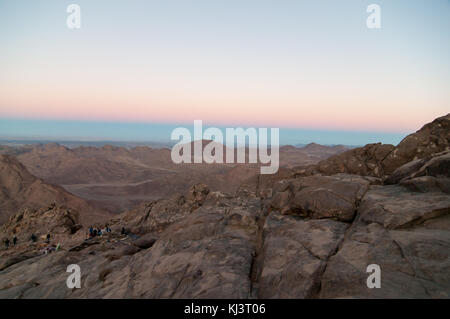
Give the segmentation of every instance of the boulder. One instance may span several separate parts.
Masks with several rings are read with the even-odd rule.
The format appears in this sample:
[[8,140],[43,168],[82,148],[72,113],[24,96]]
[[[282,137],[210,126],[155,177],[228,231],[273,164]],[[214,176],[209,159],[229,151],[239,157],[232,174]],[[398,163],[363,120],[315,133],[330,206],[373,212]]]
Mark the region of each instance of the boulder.
[[331,175],[339,173],[343,173],[367,176],[382,177],[386,175],[387,173],[383,163],[384,159],[395,149],[394,145],[377,143],[375,144],[369,144],[363,147],[356,148],[333,156],[320,162],[316,165],[309,168],[304,174],[319,173],[323,175]]
[[154,234],[148,233],[150,234],[145,234],[145,235],[139,238],[133,242],[134,245],[141,249],[147,249],[153,246],[154,243],[156,242],[157,238]]
[[274,188],[276,193],[273,197],[271,203],[273,210],[279,210],[283,214],[292,214],[312,218],[332,218],[343,221],[352,221],[358,204],[371,182],[363,177],[341,174],[332,176],[316,176],[302,177],[278,183]]
[[367,192],[358,209],[360,220],[367,223],[377,223],[388,229],[395,229],[411,227],[413,225],[419,224],[428,219],[432,218],[436,218],[450,213],[450,195],[441,192],[431,193],[425,193],[412,192],[402,186],[396,185],[390,186],[371,186],[370,190]]
[[401,185],[407,188],[412,191],[425,193],[428,192],[442,192],[450,194],[450,178],[438,178],[431,176],[422,176],[417,178],[406,179],[400,182],[400,186]]
[[426,157],[422,159],[414,160],[403,165],[396,169],[389,177],[385,179],[384,183],[389,185],[390,184],[396,184],[406,180],[411,179],[416,177],[427,176],[431,176],[439,178],[450,178],[450,152],[446,151],[445,152],[437,153]]

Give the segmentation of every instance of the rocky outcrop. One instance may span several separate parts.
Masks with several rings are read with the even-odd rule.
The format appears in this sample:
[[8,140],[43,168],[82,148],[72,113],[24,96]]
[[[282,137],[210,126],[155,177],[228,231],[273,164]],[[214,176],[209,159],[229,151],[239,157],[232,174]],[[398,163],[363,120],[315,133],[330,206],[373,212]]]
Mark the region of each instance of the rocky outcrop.
[[[47,247],[51,247],[55,248],[58,244],[65,247],[69,247],[83,239],[85,235],[79,230],[83,227],[81,226],[78,212],[68,209],[65,207],[53,204],[35,211],[27,208],[11,216],[7,222],[0,227],[1,238],[2,242],[7,238],[9,239],[11,248],[0,251],[0,270],[5,269],[15,264],[42,254],[42,250]],[[50,241],[46,239],[47,234],[50,234]],[[15,236],[17,240],[16,244],[12,243]],[[35,235],[35,241],[32,240],[32,235]]]
[[333,156],[320,162],[316,165],[305,167],[300,167],[295,170],[297,175],[310,175],[315,174],[330,175],[341,173],[355,174],[365,176],[386,177],[392,173],[401,166],[412,161],[426,158],[434,154],[450,150],[450,113],[425,125],[418,131],[405,137],[397,146],[379,143],[375,144],[369,144],[363,147],[353,149]]
[[0,225],[8,220],[10,216],[26,208],[33,210],[38,210],[41,208],[45,208],[55,203],[70,208],[79,212],[80,216],[80,222],[85,225],[97,221],[106,220],[112,216],[104,211],[93,207],[85,201],[69,193],[59,186],[48,184],[29,173],[27,169],[13,157],[8,155],[0,155]]
[[[108,242],[100,238],[95,245],[87,245],[76,250],[62,251],[25,260],[10,266],[0,273],[0,297],[43,298],[225,298],[247,298],[251,296],[252,287],[251,276],[253,258],[256,252],[260,206],[259,201],[234,198],[212,194],[210,203],[198,208],[183,219],[174,222],[163,230],[156,241],[146,248],[142,246],[142,237],[135,240],[130,237]],[[65,267],[73,263],[78,264],[83,272],[83,289],[69,290],[64,285],[67,275]]]
[[[321,281],[320,297],[325,298],[450,298],[450,195],[439,193],[425,195],[409,191],[401,186],[374,186],[367,193],[358,211],[360,217],[353,225],[337,254],[330,259]],[[368,289],[366,283],[368,275],[366,267],[371,264],[378,264],[381,269],[381,289]]]
[[382,177],[389,173],[387,168],[385,165],[385,160],[388,155],[395,150],[394,145],[377,143],[378,144],[369,144],[363,147],[354,149],[331,157],[323,161],[319,162],[316,166],[308,168],[305,172],[309,174],[314,173],[319,173],[323,175],[331,175],[339,173],[344,173],[368,176]]
[[450,150],[450,114],[440,117],[425,125],[418,131],[405,137],[389,155],[384,159],[383,164],[388,174],[392,173],[396,168],[413,160],[424,158],[433,154]]
[[169,225],[183,218],[202,205],[206,199],[210,191],[206,185],[202,184],[194,184],[185,195],[176,195],[171,198],[158,200],[145,203],[139,207],[126,213],[115,225],[116,229],[121,229],[122,227],[135,234],[144,234],[152,232],[159,233]]
[[353,220],[357,205],[367,190],[371,181],[360,176],[341,174],[342,175],[324,176],[314,176],[292,179],[281,181],[274,186],[274,196],[272,197],[271,204],[272,209],[277,210],[284,214],[296,215],[304,217],[320,219],[323,218],[332,218],[338,220],[347,222]]
[[423,192],[437,191],[450,192],[450,152],[446,151],[446,152],[437,153],[422,159],[414,160],[396,169],[384,182],[386,184],[395,184],[399,183],[404,186],[412,190]]
[[[283,215],[276,211],[271,212],[265,223],[264,230],[263,260],[259,280],[259,297],[266,298],[449,298],[450,282],[450,197],[447,193],[435,190],[427,193],[413,191],[401,185],[367,185],[365,193],[356,205],[354,221],[350,222],[333,221],[331,216],[324,219],[315,219],[313,214],[303,217],[290,210],[286,210]],[[367,267],[372,264],[380,265],[382,282],[380,289],[369,289],[366,283],[368,276]],[[329,177],[316,176],[309,178],[308,187],[323,187]],[[305,183],[306,178],[299,178],[298,181],[286,181],[280,190],[292,188],[292,185]],[[322,199],[321,204],[326,203],[327,199]],[[278,203],[277,194],[273,199]],[[272,209],[277,208],[271,203]]]
[[134,285],[132,295],[148,298],[248,298],[251,292],[250,275],[252,263],[252,257],[255,251],[255,244],[252,240],[252,228],[248,223],[256,225],[255,216],[245,209],[222,210],[200,208],[181,222],[171,225],[146,255]]
[[10,217],[10,218],[5,224],[0,227],[1,233],[10,237],[14,234],[19,234],[25,238],[29,238],[32,234],[39,235],[39,234],[43,235],[50,232],[53,234],[73,234],[83,227],[80,223],[79,213],[73,210],[68,209],[63,206],[59,206],[54,203],[46,207],[42,208],[36,211],[27,208]]
[[393,185],[391,186],[372,186],[365,196],[358,210],[359,212],[360,222],[372,223],[376,223],[387,229],[398,229],[411,227],[415,225],[420,224],[429,219],[436,218],[450,213],[450,195],[440,192],[422,193],[411,191],[399,185]]

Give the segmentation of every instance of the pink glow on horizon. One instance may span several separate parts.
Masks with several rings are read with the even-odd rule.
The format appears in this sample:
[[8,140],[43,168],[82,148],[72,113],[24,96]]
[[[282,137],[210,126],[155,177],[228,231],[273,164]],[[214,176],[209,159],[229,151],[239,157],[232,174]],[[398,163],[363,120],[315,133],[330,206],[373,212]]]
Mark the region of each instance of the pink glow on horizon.
[[[424,124],[446,113],[445,97],[418,91],[413,97],[402,91],[387,90],[381,94],[373,94],[370,87],[353,88],[349,85],[339,85],[326,87],[319,92],[317,88],[289,87],[281,85],[264,84],[258,89],[242,84],[226,87],[224,83],[211,83],[205,80],[193,85],[186,79],[177,80],[171,85],[169,79],[160,81],[154,80],[130,82],[124,80],[119,83],[94,77],[84,81],[82,75],[69,79],[67,83],[60,83],[56,77],[44,77],[37,83],[21,81],[20,83],[8,82],[0,90],[0,117],[125,122],[191,123],[198,118],[211,125],[226,126],[280,127],[325,130],[365,131],[401,133],[416,131]],[[434,105],[433,110],[425,106]]]
[[84,108],[66,103],[64,109],[56,107],[60,104],[30,108],[24,105],[16,104],[14,108],[0,110],[0,117],[11,118],[45,119],[117,122],[182,123],[190,124],[195,120],[199,119],[208,125],[255,127],[277,127],[324,130],[367,131],[400,133],[416,131],[426,123],[443,114],[432,115],[428,114],[424,118],[401,117],[397,114],[374,114],[366,110],[360,112],[353,117],[349,117],[337,111],[327,115],[313,109],[308,112],[298,111],[287,116],[271,109],[265,109],[256,113],[242,111],[238,117],[230,110],[220,110],[214,114],[208,112],[207,106],[192,114],[180,108],[166,109],[164,113],[160,111],[158,107],[151,108],[126,106],[122,112],[120,108],[101,108],[95,104],[84,104]]

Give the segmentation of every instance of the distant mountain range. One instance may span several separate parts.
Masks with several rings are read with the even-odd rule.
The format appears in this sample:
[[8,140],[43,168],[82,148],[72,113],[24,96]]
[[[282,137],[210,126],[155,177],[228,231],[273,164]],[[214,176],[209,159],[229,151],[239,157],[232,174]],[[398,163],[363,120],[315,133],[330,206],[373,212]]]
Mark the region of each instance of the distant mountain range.
[[[0,225],[0,232],[5,239],[18,238],[18,244],[0,249],[0,298],[326,298],[450,298],[450,144],[450,113],[425,125],[417,132],[408,136],[397,145],[374,143],[328,156],[337,149],[313,144],[302,148],[282,147],[284,166],[274,175],[260,175],[252,165],[172,165],[167,160],[168,149],[157,150],[144,147],[128,149],[114,146],[69,148],[56,144],[34,146],[19,154],[17,159],[9,155],[0,155],[0,212],[6,222]],[[113,197],[140,195],[149,199],[109,219],[83,200],[30,174],[28,169],[54,180],[95,183],[93,187],[86,186],[86,195]],[[66,289],[67,265],[76,263],[83,269],[82,289]],[[369,267],[376,266],[381,272],[381,289],[368,287]],[[113,231],[87,240],[87,225],[92,222],[96,228],[109,226]],[[168,192],[164,198],[150,199],[158,188]],[[213,183],[215,190],[204,183],[197,183],[198,179]],[[39,236],[35,243],[30,240],[31,233]],[[46,233],[51,233],[50,243],[45,242]],[[218,189],[227,187],[235,191],[227,192]],[[141,180],[150,176],[154,179],[148,182]],[[319,154],[327,158],[319,160]]]
[[65,140],[53,140],[31,139],[16,139],[0,138],[0,145],[4,146],[17,147],[21,147],[29,145],[40,145],[51,144],[55,143],[64,146],[68,148],[73,148],[82,146],[89,147],[101,147],[106,145],[110,145],[120,147],[131,148],[141,146],[145,146],[153,148],[169,148],[176,143],[170,142],[153,142],[117,141],[100,140],[98,141],[87,141]]
[[[78,146],[70,148],[53,142],[45,144],[35,144],[15,146],[7,145],[0,145],[0,154],[14,155],[31,173],[49,183],[60,185],[70,192],[88,201],[93,205],[116,213],[131,208],[145,200],[161,198],[176,192],[186,192],[193,183],[207,183],[211,189],[234,193],[242,182],[254,175],[258,172],[258,165],[252,164],[187,164],[177,165],[172,162],[169,148],[152,148],[145,146],[135,146],[131,145],[119,146],[112,145],[94,146]],[[332,155],[345,151],[348,147],[340,146],[323,146],[316,144],[310,144],[302,148],[283,145],[280,149],[280,167],[288,167],[313,164]],[[203,141],[205,146],[210,141]]]

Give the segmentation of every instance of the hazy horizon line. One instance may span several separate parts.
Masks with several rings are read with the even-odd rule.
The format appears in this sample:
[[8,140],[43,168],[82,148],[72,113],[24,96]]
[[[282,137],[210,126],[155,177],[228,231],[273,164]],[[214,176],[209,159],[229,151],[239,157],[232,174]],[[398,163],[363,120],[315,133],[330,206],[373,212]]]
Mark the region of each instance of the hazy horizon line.
[[[0,136],[0,145],[7,146],[7,144],[3,144],[4,142],[9,143],[17,143],[24,142],[22,143],[30,142],[30,144],[22,144],[27,145],[33,144],[38,145],[45,145],[53,143],[64,146],[65,143],[70,144],[80,144],[84,143],[89,144],[102,144],[103,146],[110,145],[107,143],[122,144],[138,144],[146,146],[153,144],[164,146],[168,145],[173,146],[178,142],[176,141],[162,141],[150,140],[146,141],[128,140],[108,140],[110,139],[92,140],[68,139],[29,137],[31,138],[23,137],[15,137],[7,138],[9,137]],[[280,143],[280,147],[287,146],[298,147],[300,148],[309,145],[313,144],[332,147],[334,146],[355,147],[359,147],[364,145],[342,144],[343,143],[335,144],[321,144],[313,141],[308,143],[284,144]],[[201,141],[208,141],[213,142],[220,143],[213,140],[204,139]],[[202,140],[193,140],[191,143],[198,141]],[[268,142],[269,147],[271,142]],[[225,146],[226,143],[221,143]]]
[[[0,139],[21,140],[77,141],[94,142],[104,141],[127,142],[140,142],[169,143],[173,142],[170,138],[172,130],[179,127],[184,127],[193,132],[193,123],[132,122],[92,121],[70,120],[45,120],[14,118],[0,118]],[[404,137],[413,132],[364,131],[303,128],[280,127],[280,145],[293,145],[315,143],[325,145],[349,145],[354,146],[380,142],[386,144],[397,145]],[[241,127],[245,129],[253,126],[240,125],[236,126],[218,125],[203,123],[203,130],[209,127],[216,127],[223,131],[228,127]]]

